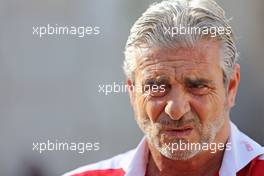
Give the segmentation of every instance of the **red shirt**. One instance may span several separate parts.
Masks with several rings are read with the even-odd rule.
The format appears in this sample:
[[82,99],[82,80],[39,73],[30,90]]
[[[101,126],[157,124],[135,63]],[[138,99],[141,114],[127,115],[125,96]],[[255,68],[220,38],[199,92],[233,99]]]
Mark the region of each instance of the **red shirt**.
[[[231,130],[228,141],[231,145],[231,150],[225,150],[223,159],[220,170],[215,176],[264,176],[264,148],[240,131],[237,128],[232,122],[230,122]],[[149,151],[147,143],[144,137],[137,148],[126,153],[119,155],[107,160],[81,167],[65,174],[62,176],[144,176],[146,172],[146,168],[148,160]]]

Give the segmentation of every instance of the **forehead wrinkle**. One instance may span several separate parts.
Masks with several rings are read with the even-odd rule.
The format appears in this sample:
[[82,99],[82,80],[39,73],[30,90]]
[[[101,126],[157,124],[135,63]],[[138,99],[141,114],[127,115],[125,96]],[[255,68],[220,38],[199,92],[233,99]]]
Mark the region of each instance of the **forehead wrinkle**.
[[167,76],[176,78],[177,77],[181,79],[182,75],[186,75],[190,74],[199,76],[204,70],[208,70],[208,66],[212,63],[214,63],[214,58],[208,58],[207,54],[203,52],[204,50],[198,47],[199,48],[183,48],[175,50],[169,50],[155,49],[149,50],[138,60],[137,69],[141,72],[142,76],[147,77],[155,77],[156,75],[160,75],[164,74]]
[[175,53],[169,53],[169,54],[161,52],[157,53],[151,53],[144,57],[138,60],[138,66],[140,69],[144,69],[144,67],[152,66],[164,65],[182,67],[180,66],[191,65],[208,64],[212,62],[213,59],[209,59],[203,54],[199,52],[189,52],[185,50],[186,51],[178,51]]
[[156,77],[161,75],[165,75],[173,79],[178,82],[182,82],[184,79],[182,78],[188,75],[198,75],[194,77],[201,77],[201,75],[202,71],[207,70],[207,67],[203,67],[209,64],[205,63],[201,63],[197,64],[189,61],[188,60],[186,64],[186,60],[182,59],[183,60],[176,60],[178,61],[173,60],[169,61],[165,61],[157,62],[157,60],[153,61],[149,60],[147,64],[141,66],[142,69],[139,69],[140,72],[144,79],[146,79]]
[[173,69],[169,69],[164,67],[165,68],[160,68],[158,69],[154,68],[150,68],[147,70],[142,70],[141,73],[143,77],[143,78],[148,79],[146,78],[151,78],[155,77],[153,78],[160,76],[165,76],[169,77],[173,76],[174,78],[174,73]]

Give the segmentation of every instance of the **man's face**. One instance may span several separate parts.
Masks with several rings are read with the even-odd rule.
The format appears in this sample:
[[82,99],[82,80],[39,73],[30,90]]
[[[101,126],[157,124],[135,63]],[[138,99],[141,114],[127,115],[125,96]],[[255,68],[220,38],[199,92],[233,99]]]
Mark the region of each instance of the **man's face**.
[[174,49],[156,48],[147,49],[137,60],[137,67],[135,71],[135,87],[141,86],[144,91],[130,91],[130,97],[136,116],[137,122],[147,137],[148,141],[163,155],[170,159],[181,160],[188,159],[196,155],[200,151],[196,150],[172,151],[171,148],[173,144],[188,143],[200,144],[213,142],[217,134],[222,127],[224,123],[228,118],[229,110],[233,103],[228,103],[228,99],[233,100],[233,97],[228,98],[228,96],[235,96],[235,93],[228,95],[228,87],[225,87],[223,81],[223,72],[220,67],[221,47],[220,42],[210,40],[201,40],[192,48],[178,48]]

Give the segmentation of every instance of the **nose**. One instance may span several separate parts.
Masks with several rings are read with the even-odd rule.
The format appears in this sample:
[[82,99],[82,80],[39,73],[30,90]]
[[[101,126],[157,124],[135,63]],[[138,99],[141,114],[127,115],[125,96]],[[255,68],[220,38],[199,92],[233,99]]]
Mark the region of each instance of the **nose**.
[[169,98],[165,107],[165,113],[167,113],[173,121],[174,120],[179,120],[185,114],[191,110],[188,98],[188,95],[182,91],[181,92],[178,88],[177,90],[171,90]]

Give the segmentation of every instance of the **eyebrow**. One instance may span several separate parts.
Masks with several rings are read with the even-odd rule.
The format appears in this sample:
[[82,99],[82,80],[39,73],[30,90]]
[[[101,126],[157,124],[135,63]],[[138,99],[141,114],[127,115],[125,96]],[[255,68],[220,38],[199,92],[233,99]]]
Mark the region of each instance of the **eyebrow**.
[[213,85],[213,81],[209,79],[201,78],[184,78],[184,83],[187,85]]
[[142,82],[144,86],[145,85],[149,85],[158,84],[158,85],[167,84],[169,83],[169,77],[165,76],[158,76],[156,77],[147,79]]
[[[185,77],[187,78],[183,78],[185,85],[191,86],[204,85],[214,85],[214,84],[213,80],[208,79],[204,78],[194,77],[196,78]],[[151,78],[150,78],[143,80],[142,85],[155,85],[153,84],[161,85],[165,85],[169,84],[170,80],[170,78],[166,76],[159,76]]]

